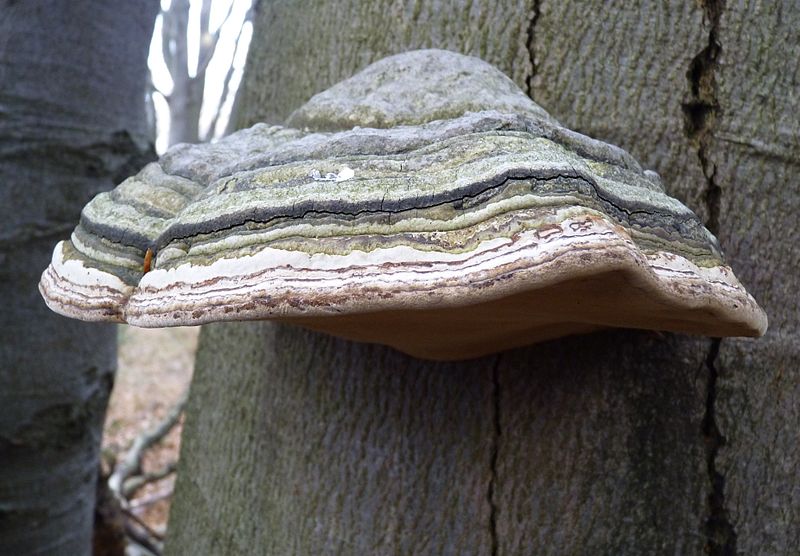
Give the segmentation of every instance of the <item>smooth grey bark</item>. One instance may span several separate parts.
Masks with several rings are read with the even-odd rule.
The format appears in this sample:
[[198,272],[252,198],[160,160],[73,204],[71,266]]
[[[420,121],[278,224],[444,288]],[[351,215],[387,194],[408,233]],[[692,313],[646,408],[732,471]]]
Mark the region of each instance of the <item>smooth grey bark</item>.
[[[202,333],[167,544],[169,554],[343,554],[640,553],[645,547],[666,546],[671,552],[692,554],[703,548],[697,530],[703,505],[704,461],[699,425],[703,411],[703,376],[693,364],[684,363],[683,373],[663,373],[666,355],[640,363],[641,353],[676,350],[681,340],[644,333],[616,332],[577,338],[460,363],[438,363],[417,360],[383,347],[353,343],[291,327],[259,322],[207,326]],[[687,356],[703,358],[699,348]]]
[[664,177],[668,191],[693,207],[719,236],[735,271],[766,309],[772,325],[764,340],[717,340],[627,331],[575,337],[463,363],[439,364],[415,360],[378,346],[357,345],[294,328],[259,323],[213,326],[203,331],[182,448],[182,460],[166,550],[173,555],[212,552],[306,553],[669,554],[790,554],[799,544],[797,472],[800,465],[797,303],[797,218],[800,195],[795,174],[800,161],[796,107],[799,14],[786,1],[772,4],[670,1],[657,3],[449,1],[435,3],[352,1],[332,3],[261,3],[241,95],[239,123],[280,122],[309,97],[385,55],[413,48],[440,47],[477,55],[502,69],[566,126],[623,146]]
[[0,317],[0,544],[0,554],[90,554],[99,448],[103,418],[116,364],[116,332],[113,326],[88,324],[60,317],[47,309],[37,290],[39,275],[47,265],[56,240],[67,237],[79,217],[81,208],[94,194],[110,188],[147,160],[152,148],[145,116],[146,55],[158,3],[152,0],[112,4],[88,1],[3,2],[0,6],[0,256],[0,294],[6,302]]

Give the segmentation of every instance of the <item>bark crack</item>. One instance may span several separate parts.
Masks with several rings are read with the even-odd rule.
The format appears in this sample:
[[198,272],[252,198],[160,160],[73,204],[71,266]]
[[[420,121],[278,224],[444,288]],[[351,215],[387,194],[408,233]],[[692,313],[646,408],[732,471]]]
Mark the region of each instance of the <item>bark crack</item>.
[[708,377],[706,397],[706,410],[702,425],[702,429],[706,446],[706,462],[710,485],[710,492],[707,499],[709,513],[704,525],[704,532],[707,540],[705,552],[711,556],[735,556],[737,536],[726,507],[725,492],[725,479],[717,467],[716,461],[719,451],[726,443],[726,439],[721,433],[716,422],[715,407],[717,392],[718,371],[716,367],[716,362],[720,349],[721,339],[715,337],[712,341],[705,363],[708,371]]
[[[695,149],[706,182],[703,194],[708,213],[706,226],[715,236],[720,232],[720,210],[722,190],[716,180],[717,166],[710,160],[709,149],[721,111],[716,80],[716,73],[722,48],[719,37],[721,17],[725,8],[725,0],[701,0],[700,4],[709,29],[707,45],[691,60],[687,74],[689,89],[689,99],[682,104],[686,135]],[[707,499],[708,513],[703,526],[706,542],[705,552],[712,556],[732,556],[736,554],[737,534],[726,507],[725,492],[725,478],[717,466],[717,457],[726,440],[720,431],[716,419],[717,386],[719,375],[716,365],[722,340],[716,337],[712,341],[705,363],[708,373],[705,413],[702,426],[706,449],[706,464],[710,490]]]
[[497,530],[498,507],[495,497],[497,478],[497,468],[501,433],[500,412],[500,402],[501,398],[499,376],[499,368],[502,355],[499,353],[491,371],[492,389],[491,396],[492,418],[493,428],[489,462],[490,472],[487,493],[487,499],[489,506],[489,528],[491,548],[490,552],[491,556],[497,556],[499,549]]
[[707,45],[691,60],[687,74],[689,85],[689,93],[688,100],[682,104],[686,134],[695,149],[706,181],[704,196],[708,212],[706,227],[716,235],[719,231],[719,213],[722,190],[716,181],[716,165],[709,159],[708,148],[721,108],[717,95],[716,72],[722,47],[719,38],[721,16],[725,7],[725,0],[702,0],[701,5],[704,12],[704,18],[708,21],[709,32]]
[[532,6],[531,17],[528,24],[526,39],[526,47],[528,52],[531,65],[531,71],[526,80],[526,92],[529,97],[533,99],[533,81],[537,74],[538,70],[535,45],[535,28],[541,14],[541,8],[542,0],[534,0]]

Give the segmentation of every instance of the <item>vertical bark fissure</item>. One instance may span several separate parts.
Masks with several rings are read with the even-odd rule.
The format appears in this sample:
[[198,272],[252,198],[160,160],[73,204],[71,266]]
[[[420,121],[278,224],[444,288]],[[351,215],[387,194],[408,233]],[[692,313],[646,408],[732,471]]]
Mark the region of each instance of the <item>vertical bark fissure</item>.
[[706,181],[704,196],[708,212],[706,227],[716,235],[719,231],[719,213],[722,190],[716,181],[716,165],[709,159],[708,144],[714,132],[716,121],[721,109],[717,96],[716,71],[722,48],[719,39],[720,21],[725,5],[725,0],[703,0],[701,4],[709,27],[708,44],[692,59],[687,72],[687,79],[689,83],[689,99],[682,104],[686,134],[695,149]]
[[717,392],[718,371],[716,367],[716,362],[720,349],[721,339],[715,337],[712,341],[705,363],[708,371],[708,377],[706,399],[706,410],[702,425],[703,434],[706,442],[706,461],[710,484],[710,492],[707,498],[709,513],[704,525],[704,532],[707,540],[706,553],[712,556],[732,556],[736,554],[736,544],[737,536],[725,505],[725,479],[717,467],[716,461],[719,451],[726,444],[726,439],[719,430],[716,422],[715,407]]
[[[725,0],[702,0],[701,4],[709,29],[707,45],[692,59],[687,72],[689,88],[689,99],[682,105],[685,121],[686,134],[696,151],[706,182],[703,196],[707,210],[706,227],[717,236],[720,230],[720,209],[722,190],[716,180],[716,166],[710,159],[709,146],[721,108],[717,92],[716,73],[722,48],[719,38],[721,17],[725,8]],[[721,344],[721,339],[713,339],[705,363],[708,375],[705,413],[702,426],[706,447],[706,463],[710,489],[707,497],[708,513],[702,528],[707,540],[706,552],[713,556],[735,555],[737,536],[726,507],[725,492],[725,478],[717,466],[717,457],[726,440],[720,431],[716,421],[717,386],[719,375],[716,364]]]
[[526,80],[526,92],[529,97],[533,98],[533,81],[538,71],[535,48],[535,28],[541,14],[541,6],[542,0],[533,0],[531,15],[527,30],[526,43],[526,47],[528,52],[531,65],[531,71]]
[[491,547],[491,556],[497,556],[498,552],[497,522],[498,510],[497,503],[495,499],[497,476],[497,468],[499,453],[499,444],[501,435],[500,408],[501,395],[500,393],[499,370],[502,355],[498,355],[494,365],[491,370],[492,389],[491,396],[492,418],[493,427],[492,434],[492,441],[490,453],[490,473],[487,492],[487,499],[490,511],[489,520],[489,524]]

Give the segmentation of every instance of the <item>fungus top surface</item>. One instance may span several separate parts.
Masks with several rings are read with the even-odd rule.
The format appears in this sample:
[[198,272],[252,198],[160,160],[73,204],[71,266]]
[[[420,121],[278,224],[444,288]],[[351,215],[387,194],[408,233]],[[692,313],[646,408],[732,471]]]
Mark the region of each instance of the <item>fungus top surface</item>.
[[441,50],[417,50],[387,57],[369,66],[353,77],[343,81],[316,95],[291,115],[286,123],[289,127],[329,131],[349,130],[356,126],[376,128],[389,128],[401,125],[418,125],[434,120],[450,119],[471,111],[481,111],[489,108],[504,112],[528,115],[537,120],[556,123],[549,115],[518,88],[514,82],[491,65],[477,58]]
[[656,174],[645,171],[623,150],[563,128],[500,72],[476,58],[428,49],[389,57],[313,98],[289,118],[290,127],[257,125],[209,145],[178,145],[112,191],[98,195],[85,208],[71,239],[59,244],[39,286],[51,309],[83,320],[111,320],[149,327],[198,324],[220,320],[281,319],[351,339],[387,344],[417,356],[442,359],[466,358],[560,336],[616,326],[680,331],[717,336],[764,334],[767,318],[723,261],[717,241],[687,207],[665,194]]

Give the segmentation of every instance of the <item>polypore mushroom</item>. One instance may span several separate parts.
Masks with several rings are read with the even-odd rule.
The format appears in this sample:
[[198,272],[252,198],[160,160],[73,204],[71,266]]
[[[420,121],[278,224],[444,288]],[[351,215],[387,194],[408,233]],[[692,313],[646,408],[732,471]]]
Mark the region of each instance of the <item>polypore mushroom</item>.
[[724,263],[717,241],[686,206],[665,194],[655,173],[645,171],[623,150],[563,128],[496,69],[478,59],[444,51],[424,50],[389,57],[313,98],[289,118],[290,127],[257,125],[209,145],[179,145],[110,192],[99,195],[86,206],[71,240],[59,243],[39,287],[51,309],[78,319],[117,321],[145,327],[192,325],[224,320],[271,319],[291,322],[353,340],[382,343],[420,357],[457,360],[562,336],[610,327],[630,327],[722,336],[759,336],[766,330],[766,316]]

